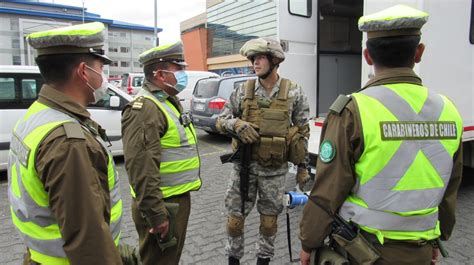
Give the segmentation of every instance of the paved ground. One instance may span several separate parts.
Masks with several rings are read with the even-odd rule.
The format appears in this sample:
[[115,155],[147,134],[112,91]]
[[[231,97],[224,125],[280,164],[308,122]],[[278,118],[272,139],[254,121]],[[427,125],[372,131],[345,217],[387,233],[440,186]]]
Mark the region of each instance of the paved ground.
[[[203,132],[199,132],[199,150],[201,154],[203,166],[202,173],[203,186],[200,191],[192,193],[192,208],[187,237],[182,257],[181,264],[225,264],[227,260],[224,254],[225,226],[226,221],[223,198],[227,187],[230,165],[221,165],[218,156],[229,151],[229,139],[208,135]],[[474,182],[464,184],[459,193],[458,220],[452,239],[446,245],[451,257],[440,264],[474,264],[474,254],[472,244],[474,240],[474,230],[471,226],[474,222]],[[0,185],[0,244],[0,264],[12,265],[21,263],[22,255],[25,249],[12,225],[8,208],[7,193],[7,184],[3,175]],[[135,245],[137,241],[137,235],[131,217],[130,202],[128,198],[128,183],[122,160],[116,160],[122,180],[121,184],[124,201],[124,210],[123,239],[126,243]],[[242,264],[255,264],[255,245],[258,233],[259,219],[255,209],[246,221],[246,248]],[[279,219],[279,231],[276,244],[276,256],[272,264],[290,264],[286,234],[286,218],[283,213]],[[291,231],[293,250],[293,258],[297,258],[300,247],[297,236],[298,221],[301,213],[301,209],[290,210],[291,222]],[[296,185],[293,176],[288,175],[286,186],[288,191]],[[474,177],[471,171],[464,176]]]

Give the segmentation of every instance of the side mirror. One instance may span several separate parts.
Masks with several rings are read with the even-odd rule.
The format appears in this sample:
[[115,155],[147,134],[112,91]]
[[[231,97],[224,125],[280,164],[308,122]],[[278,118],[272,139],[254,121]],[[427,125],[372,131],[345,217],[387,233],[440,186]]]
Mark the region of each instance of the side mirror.
[[115,109],[120,107],[120,98],[117,96],[111,96],[110,99],[109,104],[110,108],[114,108]]

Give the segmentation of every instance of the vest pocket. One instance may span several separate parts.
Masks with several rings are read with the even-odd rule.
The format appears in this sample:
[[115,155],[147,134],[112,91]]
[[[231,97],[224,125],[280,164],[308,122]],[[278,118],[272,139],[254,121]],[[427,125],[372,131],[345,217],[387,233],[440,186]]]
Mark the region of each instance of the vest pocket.
[[271,156],[272,142],[272,138],[270,137],[261,137],[258,149],[258,161],[261,166],[270,166],[271,164]]
[[289,120],[288,115],[288,111],[286,110],[264,109],[261,109],[261,118],[259,126],[259,134],[266,136],[285,136],[288,132],[288,122]]
[[272,166],[276,167],[280,166],[284,163],[286,163],[286,139],[283,137],[273,137],[271,153]]

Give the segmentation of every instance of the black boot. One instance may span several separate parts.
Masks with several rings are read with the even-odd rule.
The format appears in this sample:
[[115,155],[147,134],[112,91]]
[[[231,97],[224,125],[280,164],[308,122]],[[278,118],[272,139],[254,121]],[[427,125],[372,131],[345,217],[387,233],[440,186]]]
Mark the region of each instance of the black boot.
[[229,256],[229,263],[227,264],[232,265],[238,265],[240,264],[239,259],[235,258],[231,256]]
[[258,257],[257,261],[257,265],[268,265],[270,261],[270,258],[262,258]]

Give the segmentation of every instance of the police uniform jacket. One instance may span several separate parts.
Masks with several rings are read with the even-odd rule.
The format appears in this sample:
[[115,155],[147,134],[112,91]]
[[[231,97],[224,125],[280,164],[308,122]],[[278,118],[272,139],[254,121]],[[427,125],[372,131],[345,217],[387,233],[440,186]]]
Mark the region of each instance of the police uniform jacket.
[[[324,239],[329,235],[333,219],[325,210],[329,210],[332,214],[336,213],[350,193],[356,182],[355,163],[360,157],[364,149],[361,120],[356,106],[353,100],[346,105],[341,114],[329,113],[322,128],[321,141],[328,140],[332,142],[336,150],[333,160],[328,163],[323,163],[318,159],[316,174],[316,181],[310,195],[311,199],[305,207],[300,225],[300,237],[303,249],[308,252],[323,245]],[[455,211],[457,191],[461,181],[462,169],[462,143],[453,158],[453,167],[450,180],[443,198],[439,206],[439,217],[442,240],[447,240],[451,235],[455,222]],[[364,88],[386,84],[403,83],[422,84],[421,78],[416,75],[411,68],[392,68],[379,73],[367,83]],[[320,202],[324,209],[312,202],[312,200]]]

